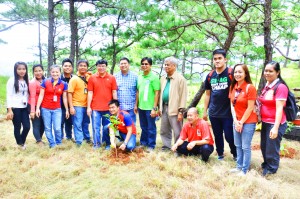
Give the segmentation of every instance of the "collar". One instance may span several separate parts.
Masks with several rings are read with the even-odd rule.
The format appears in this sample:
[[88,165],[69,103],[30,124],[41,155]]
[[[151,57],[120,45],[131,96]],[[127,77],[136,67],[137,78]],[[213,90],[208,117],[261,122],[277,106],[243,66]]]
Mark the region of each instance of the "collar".
[[166,76],[166,79],[175,79],[177,75],[177,71],[173,71],[175,72],[170,76]]
[[235,85],[234,88],[236,90],[244,88],[244,85],[247,84],[248,84],[244,79],[244,81],[239,87],[237,82]]
[[143,74],[145,73],[141,74],[145,77],[147,77],[151,75],[152,73],[152,71],[151,71],[146,75]]
[[[61,78],[59,78],[57,84],[60,84],[62,82]],[[54,82],[54,80],[51,76],[50,82],[51,81],[52,84]]]
[[105,75],[101,77],[99,74],[99,71],[98,73],[97,71],[96,76],[100,78],[104,78],[108,76],[108,72],[105,72]]
[[276,83],[281,79],[278,78],[275,80],[270,84],[267,83],[265,87],[265,88],[268,87],[270,89],[276,85],[274,84],[278,84]]
[[[61,76],[61,78],[66,78],[63,73]],[[71,74],[70,77],[71,78],[74,76]]]
[[[196,122],[195,128],[196,127],[197,128],[199,123],[201,119],[199,117]],[[189,123],[189,125],[192,129],[193,125]]]

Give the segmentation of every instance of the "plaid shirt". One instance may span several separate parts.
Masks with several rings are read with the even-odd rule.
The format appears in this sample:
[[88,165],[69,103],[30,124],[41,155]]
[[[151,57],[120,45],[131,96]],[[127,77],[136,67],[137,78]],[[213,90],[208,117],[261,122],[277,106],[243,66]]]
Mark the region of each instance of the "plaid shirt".
[[120,103],[120,106],[121,110],[129,110],[133,109],[136,101],[137,82],[138,76],[130,71],[125,75],[122,74],[121,71],[116,74],[115,75],[116,80],[118,89],[117,92],[118,99]]

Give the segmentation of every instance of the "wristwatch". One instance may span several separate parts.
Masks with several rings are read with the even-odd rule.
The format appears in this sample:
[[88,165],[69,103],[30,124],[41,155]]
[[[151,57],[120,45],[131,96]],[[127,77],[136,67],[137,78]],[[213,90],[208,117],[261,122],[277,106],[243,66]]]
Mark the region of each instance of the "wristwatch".
[[158,109],[158,107],[153,107],[153,109],[151,110],[157,111]]

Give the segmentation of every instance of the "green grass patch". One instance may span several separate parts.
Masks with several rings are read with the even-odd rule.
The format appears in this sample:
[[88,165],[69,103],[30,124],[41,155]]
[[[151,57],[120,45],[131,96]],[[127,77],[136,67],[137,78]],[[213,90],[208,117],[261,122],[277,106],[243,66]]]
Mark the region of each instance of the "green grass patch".
[[1,84],[0,89],[0,114],[4,114],[6,111],[6,84],[9,78],[9,77],[4,76],[0,76],[0,86]]

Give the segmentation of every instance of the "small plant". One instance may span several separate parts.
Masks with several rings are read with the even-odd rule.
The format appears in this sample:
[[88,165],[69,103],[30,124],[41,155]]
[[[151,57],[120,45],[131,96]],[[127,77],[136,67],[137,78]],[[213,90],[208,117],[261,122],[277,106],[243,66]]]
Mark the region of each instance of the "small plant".
[[290,153],[288,152],[286,144],[281,144],[280,149],[280,155],[285,156]]
[[287,122],[287,126],[286,133],[289,134],[291,132],[295,125],[291,122]]

